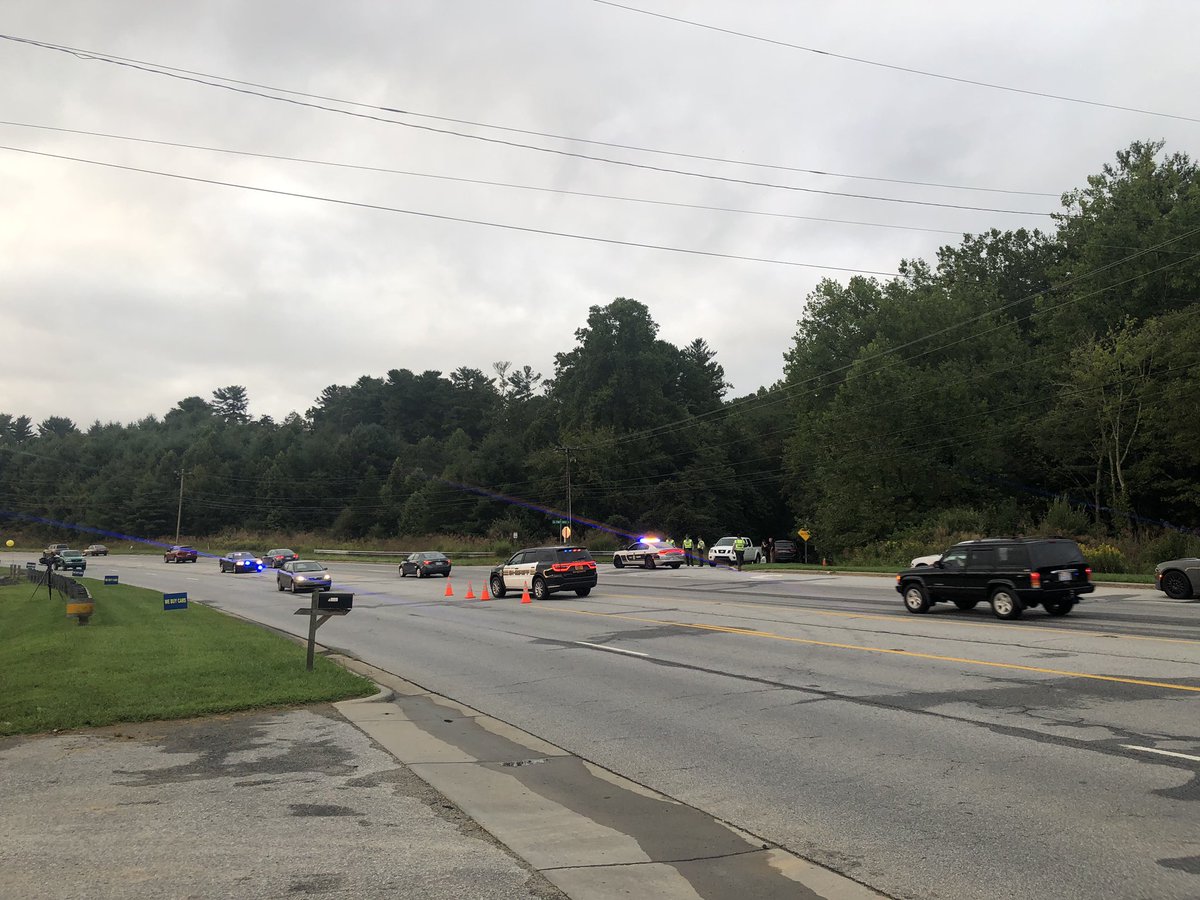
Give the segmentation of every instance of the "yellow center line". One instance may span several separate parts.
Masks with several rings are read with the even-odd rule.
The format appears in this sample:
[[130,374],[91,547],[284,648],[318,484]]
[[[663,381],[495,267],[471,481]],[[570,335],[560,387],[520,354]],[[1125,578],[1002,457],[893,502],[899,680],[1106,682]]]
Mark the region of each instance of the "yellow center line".
[[1079,672],[988,661],[969,658],[930,654],[898,649],[872,647],[786,636],[768,632],[702,623],[682,622],[620,614],[581,610],[538,604],[538,609],[609,619],[618,619],[656,625],[663,625],[758,637],[805,645],[899,656],[907,658],[940,661],[1101,681],[1169,689],[1200,694],[1200,686]]
[[[1200,643],[1199,639],[1168,638],[1103,631],[1068,630],[1026,623],[1012,624],[977,622],[937,617],[926,617],[924,621],[933,622],[942,625],[972,628],[1046,632],[1058,636],[1093,637],[1192,645]],[[688,598],[678,601],[664,599],[661,603],[698,603],[752,609],[776,609],[791,610],[827,617],[897,622],[897,616],[881,614],[844,612],[797,606],[790,606],[780,603],[766,603],[741,600]],[[655,598],[605,593],[606,597],[628,600],[639,603],[656,602]]]

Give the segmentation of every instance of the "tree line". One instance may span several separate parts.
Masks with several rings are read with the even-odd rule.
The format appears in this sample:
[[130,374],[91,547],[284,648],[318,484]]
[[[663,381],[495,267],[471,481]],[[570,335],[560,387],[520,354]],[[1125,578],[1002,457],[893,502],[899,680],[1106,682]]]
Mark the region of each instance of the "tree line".
[[903,260],[897,277],[825,280],[799,305],[795,335],[777,383],[733,399],[715,353],[701,337],[680,348],[664,340],[646,305],[627,297],[593,308],[549,376],[500,360],[488,372],[464,366],[449,373],[400,369],[324,389],[311,408],[278,421],[250,415],[246,390],[237,384],[183,399],[161,417],[81,427],[55,415],[35,426],[27,416],[0,413],[0,508],[26,522],[69,522],[152,538],[174,533],[180,477],[186,492],[185,532],[199,536],[231,529],[326,532],[349,539],[426,534],[545,535],[567,508],[568,472],[572,513],[586,531],[786,535],[805,525],[832,552],[908,537],[918,546],[943,533],[1019,533],[1037,525],[1049,509],[1069,509],[1071,526],[1099,535],[1153,529],[1194,530],[1200,510],[1200,426],[1196,390],[1200,349],[1200,183],[1193,161],[1154,142],[1137,142],[1063,198],[1051,230],[992,230],[940,248],[934,261]]

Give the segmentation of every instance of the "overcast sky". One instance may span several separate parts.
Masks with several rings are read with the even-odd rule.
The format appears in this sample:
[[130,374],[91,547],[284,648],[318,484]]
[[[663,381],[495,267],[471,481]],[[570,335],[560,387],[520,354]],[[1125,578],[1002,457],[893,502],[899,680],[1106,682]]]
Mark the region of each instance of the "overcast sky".
[[[415,173],[364,171],[0,125],[0,145],[480,222],[779,262],[716,258],[519,231],[251,191],[0,150],[0,413],[130,422],[232,383],[247,387],[254,416],[306,411],[323,388],[396,369],[449,371],[507,360],[551,376],[555,352],[569,350],[591,307],[625,295],[646,303],[664,339],[681,346],[702,336],[716,352],[737,397],[778,381],[806,297],[820,278],[850,275],[781,261],[893,273],[902,257],[926,257],[964,231],[1048,226],[1059,199],[1135,139],[1159,139],[1194,156],[1200,124],[922,77],[648,16],[591,0],[224,0],[183,4],[125,0],[0,0],[0,33],[360,104],[305,102],[493,139],[476,140],[280,102],[6,40],[0,41],[0,120]],[[1200,2],[878,2],[627,0],[630,6],[810,48],[979,81],[1195,118]],[[633,163],[799,188],[1021,212],[956,209],[749,185],[507,146],[497,140]],[[832,173],[1032,193],[936,188],[739,165],[588,144],[584,140]],[[578,139],[573,141],[439,121],[442,117]],[[538,191],[450,180],[465,179],[542,188]],[[753,210],[762,216],[666,204]]]

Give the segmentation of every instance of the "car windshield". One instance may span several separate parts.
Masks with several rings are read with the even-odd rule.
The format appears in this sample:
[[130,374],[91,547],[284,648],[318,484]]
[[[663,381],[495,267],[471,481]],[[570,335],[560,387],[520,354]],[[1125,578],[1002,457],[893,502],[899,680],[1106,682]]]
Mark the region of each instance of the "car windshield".
[[268,555],[295,555],[291,549],[283,548],[278,549],[273,549],[268,551]]
[[234,552],[229,555],[231,559],[232,558],[251,558],[252,554],[245,552]]
[[714,546],[729,546],[733,544],[736,538],[730,537],[724,537],[717,541]]
[[648,541],[646,543],[649,548],[656,549],[671,549],[673,545],[660,541]]
[[292,570],[298,572],[309,572],[324,571],[323,565],[318,562],[312,561],[295,562],[292,567]]
[[60,552],[63,557],[68,558],[78,557],[82,555],[81,551],[73,550],[64,550]]
[[448,559],[443,553],[436,551],[422,553],[422,557],[427,560],[438,561]]

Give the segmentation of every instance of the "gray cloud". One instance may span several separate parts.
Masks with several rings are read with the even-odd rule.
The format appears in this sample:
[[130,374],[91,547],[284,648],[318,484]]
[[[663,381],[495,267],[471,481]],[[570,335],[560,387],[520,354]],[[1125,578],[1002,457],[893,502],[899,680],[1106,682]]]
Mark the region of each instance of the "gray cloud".
[[[507,359],[551,375],[554,352],[568,349],[590,306],[633,295],[649,305],[664,338],[678,344],[704,336],[740,395],[777,380],[805,298],[823,272],[609,246],[192,184],[0,151],[0,289],[9,348],[0,357],[0,411],[129,422],[230,383],[247,385],[253,413],[280,416],[307,408],[323,387],[398,368],[450,370]],[[324,4],[315,2],[92,3],[9,0],[3,32],[321,94],[578,137],[847,173],[1059,193],[1073,187],[1134,139],[1166,138],[1170,149],[1188,149],[1200,125],[952,84],[758,44],[573,0]],[[3,119],[572,190],[973,232],[993,227],[1050,226],[1045,218],[917,207],[733,185],[537,153],[324,113],[2,42]],[[1002,5],[765,2],[748,7],[703,0],[676,5],[644,0],[647,8],[848,54],[1032,89],[1191,115],[1198,7],[1190,3],[1013,3]],[[193,175],[515,225],[726,253],[893,271],[902,257],[931,256],[947,235],[678,209],[232,157],[0,126],[0,143]],[[463,128],[459,129],[618,158],[815,188],[1016,209],[1052,210],[1056,200],[897,185],[751,169]]]

